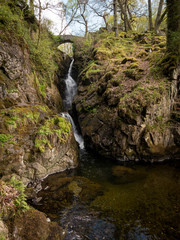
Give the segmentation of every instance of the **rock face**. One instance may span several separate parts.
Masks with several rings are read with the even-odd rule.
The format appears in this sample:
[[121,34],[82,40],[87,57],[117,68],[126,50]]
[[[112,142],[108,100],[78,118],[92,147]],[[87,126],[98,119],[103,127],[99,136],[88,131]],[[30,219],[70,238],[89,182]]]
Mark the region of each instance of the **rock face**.
[[[57,114],[63,110],[61,97],[57,88],[54,83],[46,87],[46,94],[43,95],[39,86],[38,77],[36,73],[32,71],[31,62],[29,56],[28,50],[17,43],[11,44],[7,42],[0,42],[0,133],[0,173],[4,179],[9,178],[14,174],[18,176],[25,184],[32,180],[42,178],[54,172],[62,171],[68,168],[73,168],[77,166],[77,146],[73,134],[70,122]],[[58,82],[58,77],[55,73],[55,82]],[[62,57],[61,60],[58,64],[62,64]]]
[[8,229],[4,222],[0,219],[0,237],[3,238],[3,237],[8,240],[9,239],[8,236]]
[[[178,121],[172,116],[173,104],[178,95],[179,87],[178,78],[168,80],[162,75],[158,75],[157,60],[163,57],[163,37],[155,37],[152,39],[145,35],[143,37],[143,42],[139,36],[123,36],[115,40],[110,34],[102,39],[94,46],[93,54],[93,58],[86,66],[85,70],[80,73],[79,80],[78,95],[75,100],[76,107],[82,131],[87,147],[95,149],[101,155],[120,160],[134,160],[157,161],[172,158],[179,157],[180,152],[179,137],[180,130]],[[136,40],[132,42],[132,37]]]
[[8,223],[10,231],[9,232],[9,239],[11,240],[15,240],[17,239],[22,240],[26,239],[29,240],[33,239],[34,240],[42,240],[59,239],[59,240],[63,239],[63,231],[61,227],[56,223],[52,223],[48,221],[44,213],[38,211],[34,209],[30,209],[24,213],[22,213],[15,217],[9,222]]

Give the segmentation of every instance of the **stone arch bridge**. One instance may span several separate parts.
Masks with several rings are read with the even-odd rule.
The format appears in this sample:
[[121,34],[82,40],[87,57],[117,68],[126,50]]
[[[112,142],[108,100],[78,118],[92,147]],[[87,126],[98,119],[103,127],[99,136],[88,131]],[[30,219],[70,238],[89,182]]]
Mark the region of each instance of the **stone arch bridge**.
[[73,43],[80,42],[85,39],[84,38],[84,37],[72,35],[59,35],[58,43],[59,45],[65,43]]

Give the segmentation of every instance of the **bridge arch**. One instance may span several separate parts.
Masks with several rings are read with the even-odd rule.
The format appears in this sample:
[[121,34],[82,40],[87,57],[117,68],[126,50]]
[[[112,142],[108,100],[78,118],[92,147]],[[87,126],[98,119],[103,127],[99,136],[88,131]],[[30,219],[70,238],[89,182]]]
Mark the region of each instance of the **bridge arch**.
[[59,45],[65,43],[73,43],[79,40],[83,40],[85,38],[83,37],[72,35],[59,35],[58,45],[59,43]]

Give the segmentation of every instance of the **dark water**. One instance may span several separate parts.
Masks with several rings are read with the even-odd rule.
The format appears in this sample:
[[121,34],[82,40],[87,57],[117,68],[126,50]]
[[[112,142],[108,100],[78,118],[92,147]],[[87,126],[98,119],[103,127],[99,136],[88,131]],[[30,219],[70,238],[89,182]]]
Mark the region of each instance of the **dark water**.
[[104,159],[95,158],[89,154],[84,150],[80,150],[80,166],[75,170],[52,175],[43,181],[43,189],[37,196],[42,198],[37,208],[45,212],[50,219],[59,223],[65,230],[65,240],[81,239],[102,240],[100,239],[137,240],[142,240],[161,239],[166,240],[180,239],[180,187],[179,162],[168,162],[156,164],[124,163],[114,162]]

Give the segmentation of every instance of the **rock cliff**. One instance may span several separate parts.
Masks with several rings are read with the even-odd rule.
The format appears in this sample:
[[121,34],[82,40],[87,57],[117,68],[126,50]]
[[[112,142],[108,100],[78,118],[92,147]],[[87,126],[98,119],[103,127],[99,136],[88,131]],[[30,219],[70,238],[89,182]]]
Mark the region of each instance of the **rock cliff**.
[[37,24],[34,19],[33,25],[34,29],[32,29],[32,23],[27,22],[26,19],[19,15],[21,8],[15,5],[14,8],[10,8],[8,4],[4,4],[1,9],[0,16],[1,21],[0,28],[0,126],[0,174],[3,179],[9,179],[12,175],[16,175],[20,179],[26,184],[32,180],[43,178],[49,174],[69,168],[73,168],[77,166],[77,146],[73,134],[70,122],[59,115],[63,108],[62,100],[59,91],[57,87],[59,79],[64,72],[68,68],[67,61],[62,53],[55,48],[56,44],[52,36],[45,27],[42,27],[39,45],[37,47]]
[[[91,149],[95,149],[97,153],[104,156],[120,160],[133,160],[158,161],[166,159],[179,157],[180,151],[179,139],[180,129],[178,120],[179,112],[176,111],[176,116],[173,116],[173,111],[175,99],[178,98],[179,91],[178,74],[174,74],[174,77],[166,77],[162,72],[162,67],[160,63],[165,50],[165,37],[161,36],[153,36],[150,34],[130,34],[120,33],[119,38],[114,38],[112,34],[102,33],[99,38],[95,37],[95,41],[88,54],[86,53],[86,65],[83,65],[84,69],[80,68],[78,94],[75,99],[75,103],[82,131],[87,147]],[[77,57],[76,64],[80,66],[78,62],[80,57],[78,52]]]

